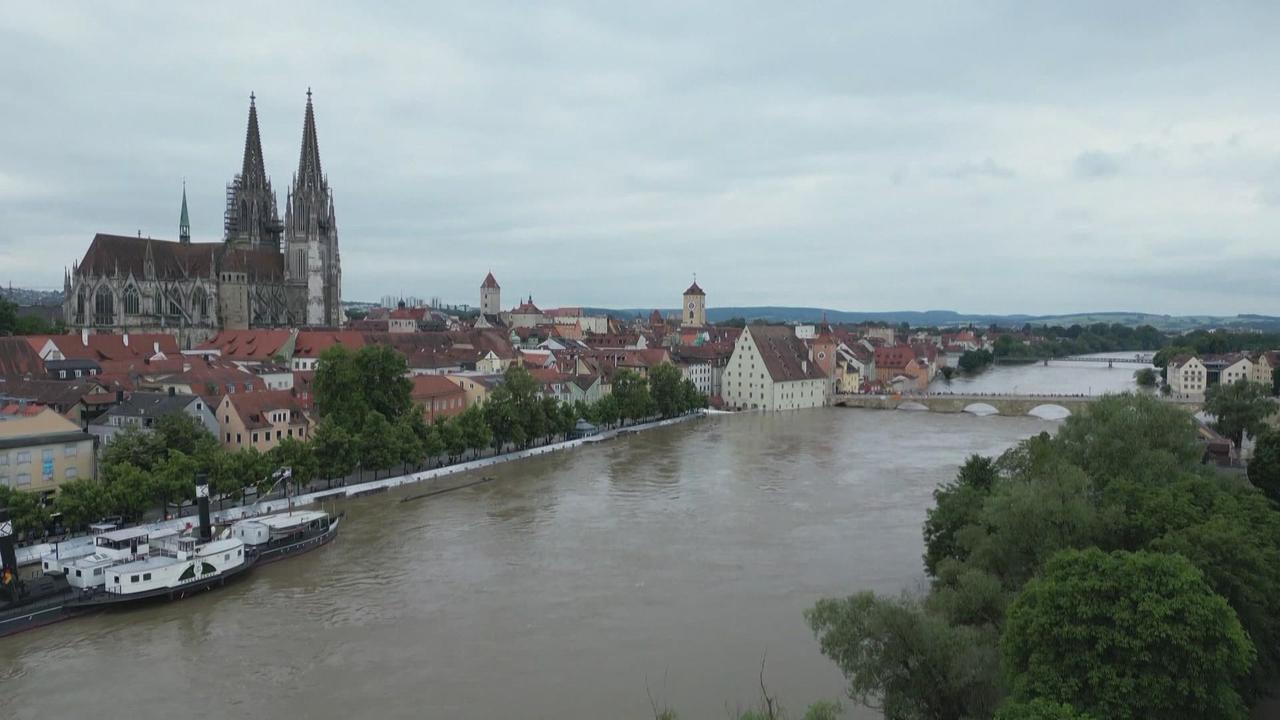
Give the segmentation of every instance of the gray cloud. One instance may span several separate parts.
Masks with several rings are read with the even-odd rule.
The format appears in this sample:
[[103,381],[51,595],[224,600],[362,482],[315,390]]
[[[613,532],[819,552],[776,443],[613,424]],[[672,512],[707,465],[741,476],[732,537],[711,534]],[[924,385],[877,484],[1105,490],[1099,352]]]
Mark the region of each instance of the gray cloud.
[[[239,167],[249,90],[258,93],[265,156],[281,199],[297,159],[305,89],[314,86],[322,158],[335,191],[347,298],[375,298],[390,290],[475,303],[481,277],[491,268],[511,295],[532,292],[541,304],[671,305],[694,271],[715,304],[819,304],[848,309],[947,307],[974,312],[1035,312],[1118,307],[1166,312],[1280,312],[1280,297],[1234,279],[1232,266],[1274,267],[1279,216],[1270,203],[1280,147],[1277,101],[1261,68],[1280,61],[1268,31],[1279,18],[1272,4],[1241,5],[1228,14],[1194,4],[1113,3],[850,6],[846,4],[471,4],[447,9],[407,3],[352,10],[342,3],[314,2],[190,7],[17,5],[0,16],[0,91],[0,282],[55,287],[96,231],[174,236],[182,177],[187,179],[196,238],[220,237],[224,186]],[[1145,280],[1157,260],[1165,277],[1200,282],[1193,294]],[[1205,265],[1197,247],[1210,236],[1233,263]]]

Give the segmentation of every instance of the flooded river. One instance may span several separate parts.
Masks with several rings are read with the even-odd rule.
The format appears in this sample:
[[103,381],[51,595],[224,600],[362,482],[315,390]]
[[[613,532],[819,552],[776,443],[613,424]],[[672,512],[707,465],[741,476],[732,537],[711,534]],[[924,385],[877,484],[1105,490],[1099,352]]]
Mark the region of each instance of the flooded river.
[[[789,708],[841,696],[844,682],[803,623],[802,611],[820,597],[868,589],[889,592],[922,587],[921,524],[934,486],[949,479],[969,452],[995,453],[1056,423],[1032,419],[830,409],[773,415],[716,416],[576,450],[491,468],[497,482],[403,505],[393,493],[347,503],[348,520],[335,544],[296,559],[263,567],[224,589],[173,604],[83,618],[0,640],[0,690],[6,719],[98,716],[245,718],[643,718],[650,712],[647,691],[688,718],[726,718],[726,710],[755,701],[761,657],[767,653],[766,682]],[[848,717],[875,717],[862,709]]]

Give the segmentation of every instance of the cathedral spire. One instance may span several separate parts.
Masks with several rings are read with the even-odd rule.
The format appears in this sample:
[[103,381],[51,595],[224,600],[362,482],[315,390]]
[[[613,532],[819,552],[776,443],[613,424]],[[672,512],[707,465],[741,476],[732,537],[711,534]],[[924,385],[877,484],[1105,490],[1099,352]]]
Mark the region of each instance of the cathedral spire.
[[320,161],[312,100],[312,92],[308,87],[303,133],[297,177],[297,184],[303,187],[321,187],[323,178]]
[[252,187],[266,178],[262,149],[255,103],[255,96],[251,91],[249,113],[241,177],[243,186]]
[[187,200],[185,188],[185,178],[183,184],[182,200],[179,230],[179,241],[183,244],[190,244],[190,227]]

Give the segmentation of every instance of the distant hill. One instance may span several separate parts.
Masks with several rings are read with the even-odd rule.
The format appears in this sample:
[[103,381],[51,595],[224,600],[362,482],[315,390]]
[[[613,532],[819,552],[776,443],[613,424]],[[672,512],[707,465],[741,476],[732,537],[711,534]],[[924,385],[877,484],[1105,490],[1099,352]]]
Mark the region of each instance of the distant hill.
[[[1161,315],[1133,312],[1104,312],[1058,315],[1016,315],[966,314],[948,310],[858,312],[809,307],[757,306],[753,307],[714,307],[707,310],[709,322],[720,322],[739,317],[751,321],[812,323],[821,321],[824,315],[833,323],[883,322],[894,324],[905,322],[913,326],[953,327],[970,325],[985,326],[996,324],[1003,326],[1021,326],[1025,324],[1070,326],[1075,324],[1114,323],[1129,326],[1150,325],[1160,330],[1178,332],[1199,329],[1226,328],[1243,330],[1280,331],[1280,317],[1251,314],[1231,316],[1187,316]],[[648,316],[653,308],[635,309],[589,308],[589,312],[620,317]],[[679,309],[659,308],[664,315],[677,314]]]

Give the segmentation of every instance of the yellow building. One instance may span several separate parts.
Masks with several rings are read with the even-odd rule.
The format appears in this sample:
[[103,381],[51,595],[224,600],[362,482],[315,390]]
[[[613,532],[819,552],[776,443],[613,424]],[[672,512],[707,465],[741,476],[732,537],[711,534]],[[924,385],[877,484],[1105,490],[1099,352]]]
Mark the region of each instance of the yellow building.
[[229,449],[236,450],[250,447],[265,452],[277,446],[283,439],[288,438],[304,441],[309,434],[309,421],[290,391],[259,391],[250,393],[238,393],[225,395],[218,405],[216,412],[222,444]]
[[0,484],[22,491],[38,492],[51,497],[62,483],[81,478],[95,478],[96,466],[94,449],[95,439],[75,423],[63,417],[53,410],[43,406],[23,405],[0,409]]

